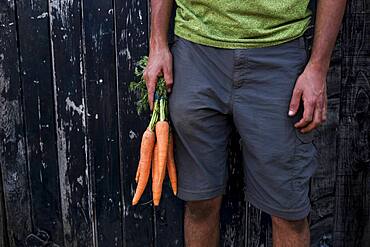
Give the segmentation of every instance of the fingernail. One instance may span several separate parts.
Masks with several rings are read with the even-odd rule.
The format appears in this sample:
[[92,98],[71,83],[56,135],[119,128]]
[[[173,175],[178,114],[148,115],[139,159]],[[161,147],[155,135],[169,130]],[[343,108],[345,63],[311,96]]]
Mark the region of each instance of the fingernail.
[[288,115],[291,116],[295,113],[291,110],[289,110]]

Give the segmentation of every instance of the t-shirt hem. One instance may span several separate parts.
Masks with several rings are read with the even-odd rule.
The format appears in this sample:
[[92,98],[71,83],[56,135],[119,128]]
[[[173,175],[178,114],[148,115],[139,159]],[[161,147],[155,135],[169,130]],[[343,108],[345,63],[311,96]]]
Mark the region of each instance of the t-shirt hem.
[[310,26],[306,26],[301,32],[296,35],[283,40],[273,41],[268,42],[264,43],[258,43],[252,42],[238,43],[230,41],[230,42],[221,41],[213,40],[203,37],[200,36],[190,35],[185,32],[181,31],[181,29],[175,29],[174,34],[182,38],[197,44],[209,46],[218,48],[229,49],[233,49],[256,48],[260,48],[278,45],[281,44],[291,41],[300,37],[304,34],[309,27]]

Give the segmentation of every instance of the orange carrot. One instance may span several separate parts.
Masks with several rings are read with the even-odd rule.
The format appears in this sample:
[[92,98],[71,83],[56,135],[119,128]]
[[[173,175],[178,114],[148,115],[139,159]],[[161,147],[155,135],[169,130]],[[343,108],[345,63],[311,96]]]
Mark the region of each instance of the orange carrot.
[[153,201],[155,206],[159,204],[160,199],[162,190],[162,186],[165,175],[168,149],[169,126],[169,125],[167,121],[158,121],[156,124],[156,132],[158,147],[158,180],[153,185]]
[[140,199],[144,191],[149,178],[151,162],[155,140],[155,133],[151,130],[148,128],[144,133],[142,139],[140,153],[140,159],[138,169],[140,169],[138,178],[138,182],[135,194],[132,203],[134,205],[136,205]]
[[177,178],[175,162],[174,158],[173,147],[173,137],[171,132],[170,131],[169,136],[168,151],[167,166],[168,174],[170,179],[171,185],[174,195],[178,194],[177,193]]
[[140,175],[140,163],[139,163],[136,174],[135,178],[136,184],[138,182]]
[[157,177],[158,169],[158,145],[156,141],[154,148],[152,162],[152,178],[153,184],[156,179],[157,179],[158,175]]
[[158,143],[156,143],[154,149],[152,164],[152,184],[153,202],[154,206],[158,206],[160,198],[159,197],[153,195],[157,195],[161,193],[161,187],[158,186],[160,177],[159,179],[158,160]]

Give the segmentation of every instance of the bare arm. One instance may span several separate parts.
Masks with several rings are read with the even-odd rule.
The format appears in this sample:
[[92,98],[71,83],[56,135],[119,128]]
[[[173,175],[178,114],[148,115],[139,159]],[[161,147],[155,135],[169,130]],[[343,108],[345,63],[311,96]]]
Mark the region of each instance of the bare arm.
[[303,100],[304,108],[303,118],[299,122],[295,124],[295,127],[301,129],[302,132],[309,132],[317,127],[326,120],[327,108],[326,80],[331,56],[340,27],[346,4],[346,0],[318,0],[315,28],[313,47],[310,59],[304,71],[297,80],[290,105],[289,114],[291,116],[295,115],[298,109],[301,99]]
[[150,34],[149,57],[148,65],[144,72],[144,78],[146,82],[149,96],[149,102],[151,110],[153,106],[154,93],[157,82],[158,76],[163,75],[166,81],[168,90],[170,91],[173,82],[172,67],[172,56],[169,49],[167,37],[168,33],[169,23],[173,5],[173,0],[151,0],[151,30]]

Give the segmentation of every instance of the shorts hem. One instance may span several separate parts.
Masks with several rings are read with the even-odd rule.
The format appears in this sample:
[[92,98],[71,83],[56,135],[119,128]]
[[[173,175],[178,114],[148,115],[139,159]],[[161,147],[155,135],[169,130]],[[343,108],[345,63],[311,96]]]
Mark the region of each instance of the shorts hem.
[[311,205],[309,204],[306,206],[302,208],[296,209],[292,209],[280,210],[272,207],[250,195],[246,195],[246,200],[252,204],[252,205],[266,213],[272,216],[276,216],[287,220],[300,220],[306,218],[309,214],[311,210]]
[[205,200],[209,199],[225,194],[226,190],[226,186],[222,186],[224,187],[219,187],[215,189],[208,190],[202,191],[192,191],[184,189],[178,188],[177,197],[182,200],[187,201],[192,201]]

